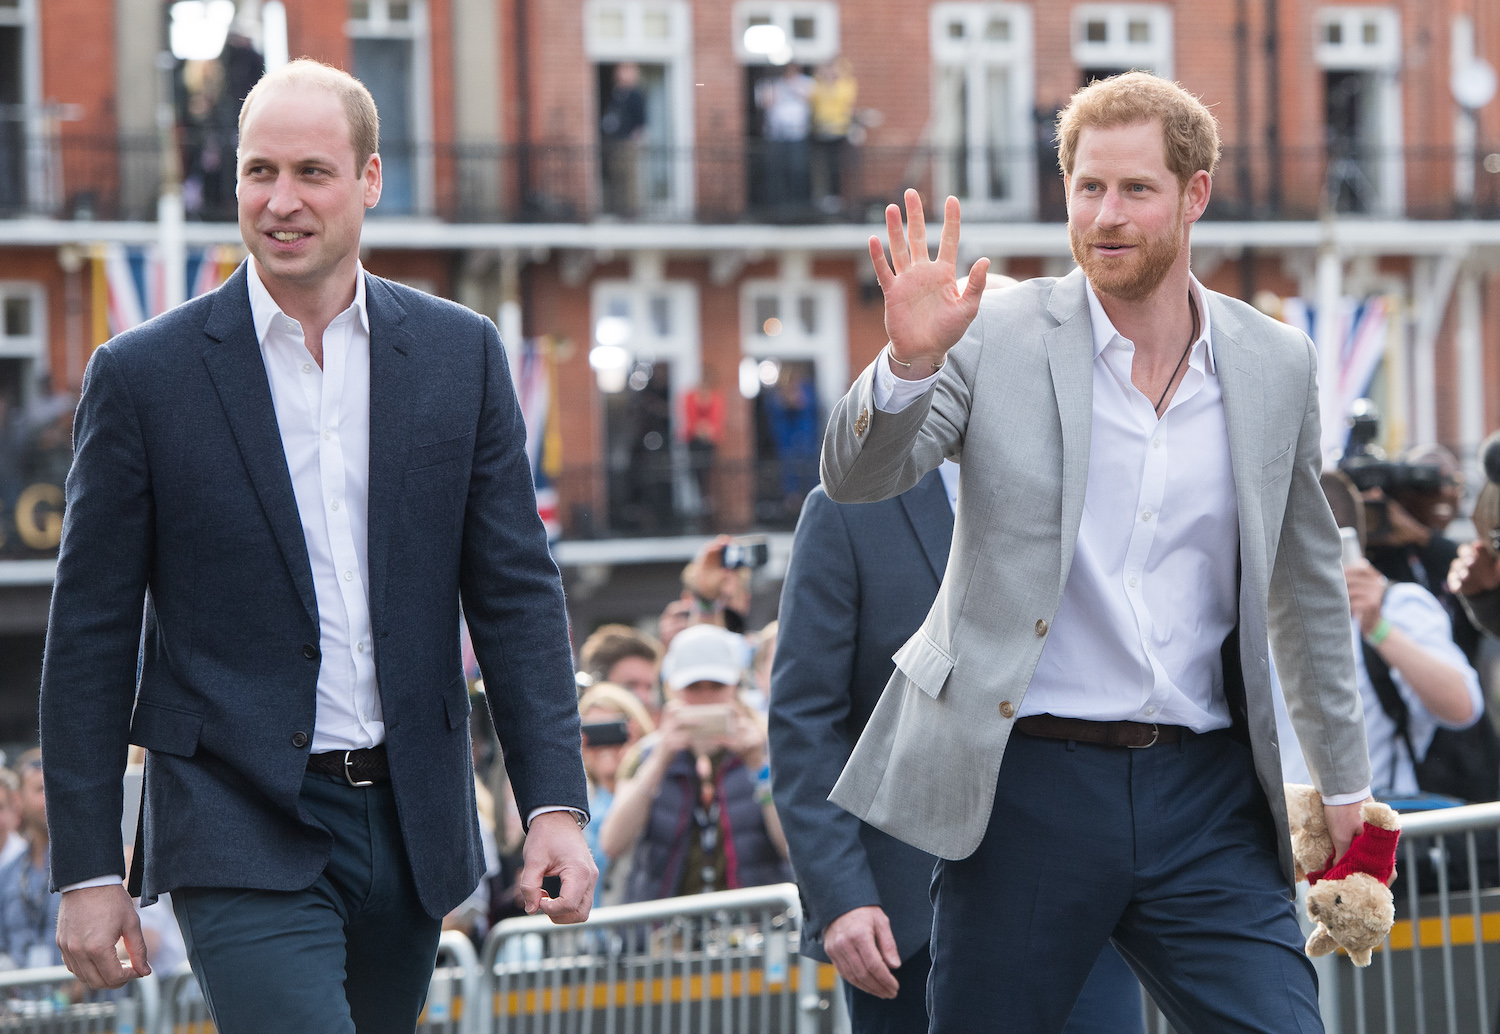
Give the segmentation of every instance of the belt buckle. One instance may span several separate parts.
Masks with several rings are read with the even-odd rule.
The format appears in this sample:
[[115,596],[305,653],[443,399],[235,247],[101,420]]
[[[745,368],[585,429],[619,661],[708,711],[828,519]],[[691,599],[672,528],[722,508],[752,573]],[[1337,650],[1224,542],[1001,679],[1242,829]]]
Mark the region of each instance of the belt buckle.
[[350,770],[350,766],[352,759],[353,750],[346,750],[343,765],[343,771],[347,782],[353,787],[366,787],[374,785],[374,781],[370,780],[356,781],[353,777]]
[[1148,743],[1139,745],[1131,744],[1125,745],[1130,749],[1146,749],[1155,745],[1159,738],[1160,732],[1159,724],[1152,723],[1151,727],[1153,731],[1152,739]]

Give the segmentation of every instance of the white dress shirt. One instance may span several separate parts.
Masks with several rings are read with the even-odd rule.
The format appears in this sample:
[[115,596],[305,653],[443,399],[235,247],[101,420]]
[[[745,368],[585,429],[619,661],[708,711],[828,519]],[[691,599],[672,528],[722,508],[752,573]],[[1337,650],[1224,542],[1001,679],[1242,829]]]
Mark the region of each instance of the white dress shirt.
[[370,338],[363,267],[357,268],[354,302],[330,323],[322,338],[323,362],[321,368],[306,347],[302,325],[284,313],[261,282],[253,258],[247,263],[249,300],[308,553],[319,615],[320,656],[312,753],[373,747],[383,741],[385,732],[373,658],[367,553],[370,392]]

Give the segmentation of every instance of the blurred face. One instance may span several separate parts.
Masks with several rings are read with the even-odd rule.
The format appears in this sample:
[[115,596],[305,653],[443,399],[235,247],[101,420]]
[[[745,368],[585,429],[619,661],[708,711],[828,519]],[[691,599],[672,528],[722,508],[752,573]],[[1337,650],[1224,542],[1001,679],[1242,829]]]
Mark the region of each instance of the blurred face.
[[736,686],[706,680],[702,680],[688,685],[677,691],[676,697],[682,704],[692,706],[732,704],[736,699]]
[[1157,289],[1186,248],[1186,226],[1197,220],[1208,200],[1209,174],[1196,172],[1185,191],[1166,163],[1163,130],[1159,121],[1132,126],[1083,129],[1080,133],[1072,172],[1065,177],[1070,244],[1074,257],[1096,291],[1127,301],[1141,301]]
[[667,605],[659,619],[658,638],[664,646],[669,645],[674,637],[690,624],[693,612],[693,605],[691,601],[680,598]]
[[46,808],[43,773],[39,766],[30,766],[23,771],[18,804],[20,827],[23,831],[33,830],[46,831]]
[[615,663],[606,675],[605,680],[625,688],[635,695],[648,710],[654,711],[658,709],[655,692],[656,680],[656,665],[647,659],[639,657],[626,657]]
[[237,194],[240,231],[263,279],[311,288],[338,276],[353,278],[364,212],[378,202],[381,190],[381,169],[378,155],[373,155],[362,169],[357,169],[346,113],[337,95],[326,89],[294,89],[286,85],[258,96],[246,117],[238,151]]

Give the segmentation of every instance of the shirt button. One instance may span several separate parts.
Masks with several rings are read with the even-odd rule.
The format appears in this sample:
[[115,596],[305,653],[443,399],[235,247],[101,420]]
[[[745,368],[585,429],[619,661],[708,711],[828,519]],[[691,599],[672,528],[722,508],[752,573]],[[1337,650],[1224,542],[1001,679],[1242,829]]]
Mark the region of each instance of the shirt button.
[[1138,584],[1138,578],[1132,576],[1128,581],[1128,585],[1131,587],[1136,587]]
[[309,741],[308,735],[303,732],[299,731],[292,735],[291,740],[291,744],[296,748],[300,749],[306,747]]
[[331,509],[334,511],[338,511],[340,507],[338,501],[334,500],[331,505]]
[[310,660],[317,659],[319,653],[317,648],[311,644],[305,644],[302,648],[302,652],[305,658]]
[[1011,702],[1007,701],[1003,701],[999,706],[999,712],[1002,717],[1006,719],[1010,719],[1014,716],[1015,710]]
[[356,643],[356,649],[358,653],[363,653],[365,648],[363,642]]
[[308,363],[304,363],[302,366],[302,371],[305,375],[311,373],[312,369],[312,364]]
[[1156,709],[1153,705],[1146,708],[1144,713],[1148,716],[1152,716],[1156,713]]
[[344,575],[345,582],[352,581],[353,576],[352,571],[345,570]]
[[1048,631],[1048,623],[1043,619],[1038,619],[1034,627],[1035,629],[1035,634],[1039,637],[1045,636]]
[[1143,512],[1142,517],[1142,521],[1150,522],[1152,516],[1152,512],[1148,510]]
[[331,431],[325,430],[323,434],[324,441],[331,440]]

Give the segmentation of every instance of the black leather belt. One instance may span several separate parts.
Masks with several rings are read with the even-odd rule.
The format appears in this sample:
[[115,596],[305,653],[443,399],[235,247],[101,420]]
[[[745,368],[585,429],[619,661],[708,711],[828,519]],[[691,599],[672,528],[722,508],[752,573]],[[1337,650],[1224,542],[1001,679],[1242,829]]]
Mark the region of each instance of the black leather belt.
[[385,745],[379,744],[371,748],[310,754],[307,765],[308,771],[344,780],[353,786],[367,786],[389,781],[390,777],[388,761]]
[[1104,745],[1139,749],[1161,744],[1177,744],[1192,731],[1182,726],[1121,721],[1106,722],[1077,719],[1043,714],[1018,718],[1013,726],[1017,730],[1033,737],[1067,740]]

